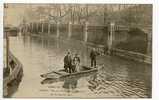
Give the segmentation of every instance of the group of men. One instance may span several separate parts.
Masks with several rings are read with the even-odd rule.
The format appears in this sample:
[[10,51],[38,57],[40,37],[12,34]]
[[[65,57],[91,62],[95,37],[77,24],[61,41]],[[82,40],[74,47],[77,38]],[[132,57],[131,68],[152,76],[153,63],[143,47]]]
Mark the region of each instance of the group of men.
[[71,54],[70,51],[68,51],[66,56],[64,58],[64,65],[65,71],[71,73],[79,71],[80,59],[80,58],[77,53],[74,55],[74,58]]
[[[76,53],[74,56],[74,58],[70,51],[69,50],[64,58],[64,67],[65,71],[71,73],[78,72],[80,69],[80,58],[78,54]],[[98,54],[95,49],[96,48],[93,48],[90,53],[91,65],[91,67],[96,67],[96,57]]]

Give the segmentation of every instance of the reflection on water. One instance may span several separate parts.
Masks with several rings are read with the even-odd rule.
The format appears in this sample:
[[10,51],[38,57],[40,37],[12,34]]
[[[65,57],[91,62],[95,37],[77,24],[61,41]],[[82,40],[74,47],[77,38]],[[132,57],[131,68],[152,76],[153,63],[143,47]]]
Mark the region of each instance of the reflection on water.
[[73,89],[77,88],[78,79],[74,78],[66,78],[64,81],[64,83],[62,87],[66,89]]
[[70,49],[73,53],[78,52],[81,58],[81,63],[84,65],[90,65],[89,54],[90,51],[86,45],[75,41],[68,41],[55,39],[51,38],[31,37],[25,37],[11,38],[10,42],[10,46],[11,50],[16,57],[21,61],[24,67],[24,76],[17,92],[12,97],[78,97],[82,98],[87,97],[91,98],[96,97],[151,97],[151,65],[136,62],[112,56],[107,56],[97,57],[97,63],[106,65],[104,67],[98,70],[97,74],[92,74],[92,73],[85,75],[74,77],[56,80],[52,79],[42,79],[40,76],[41,74],[61,69],[63,69],[63,58],[67,50]]
[[12,94],[13,96],[15,92],[17,92],[23,76],[23,70],[22,68],[19,74],[18,72],[17,79],[14,80],[8,84],[7,85],[7,89],[8,93],[7,96],[4,96],[8,98],[12,96]]

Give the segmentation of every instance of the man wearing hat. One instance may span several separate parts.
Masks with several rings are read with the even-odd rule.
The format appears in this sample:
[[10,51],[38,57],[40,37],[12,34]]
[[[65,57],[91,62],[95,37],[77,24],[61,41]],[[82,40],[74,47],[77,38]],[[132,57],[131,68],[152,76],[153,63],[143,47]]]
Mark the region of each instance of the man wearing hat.
[[66,56],[64,58],[64,67],[65,71],[71,73],[72,71],[71,66],[72,68],[72,60],[70,51],[68,51]]

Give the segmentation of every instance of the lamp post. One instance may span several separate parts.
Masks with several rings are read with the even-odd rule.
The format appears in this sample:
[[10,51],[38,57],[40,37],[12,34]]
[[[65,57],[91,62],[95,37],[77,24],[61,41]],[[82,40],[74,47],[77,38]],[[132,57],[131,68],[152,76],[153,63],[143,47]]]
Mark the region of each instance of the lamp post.
[[70,39],[72,34],[72,22],[69,22],[69,28],[68,35],[68,39]]
[[84,38],[84,42],[87,42],[88,36],[88,25],[89,25],[88,21],[86,21],[85,26]]
[[108,40],[108,54],[111,54],[112,47],[113,43],[113,39],[114,29],[115,24],[116,23],[112,22],[110,24],[110,30]]
[[61,23],[57,22],[57,36],[55,37],[59,38],[60,33],[59,32],[59,24]]

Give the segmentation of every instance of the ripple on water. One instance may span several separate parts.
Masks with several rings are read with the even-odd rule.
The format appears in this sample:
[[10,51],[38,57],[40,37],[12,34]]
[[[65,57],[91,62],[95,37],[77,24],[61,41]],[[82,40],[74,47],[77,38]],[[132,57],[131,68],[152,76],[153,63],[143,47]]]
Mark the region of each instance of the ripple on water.
[[[134,62],[116,57],[110,56],[97,57],[97,63],[106,65],[99,70],[97,74],[91,75],[82,76],[70,79],[66,79],[59,82],[51,82],[47,85],[41,85],[41,81],[40,74],[63,68],[63,58],[67,50],[70,49],[74,52],[74,51],[78,51],[81,57],[81,63],[88,66],[90,62],[89,57],[89,50],[86,45],[80,44],[70,43],[61,41],[57,43],[57,40],[52,39],[47,41],[46,43],[42,43],[42,38],[30,38],[30,40],[22,41],[25,39],[23,38],[16,40],[12,37],[10,47],[12,51],[19,60],[23,63],[24,67],[24,77],[19,89],[14,97],[57,97],[95,97],[126,97],[124,98],[131,97],[150,97],[151,93],[151,66],[147,66],[147,65]],[[28,94],[22,94],[26,91],[23,90],[28,90]],[[34,90],[34,93],[31,91]]]

